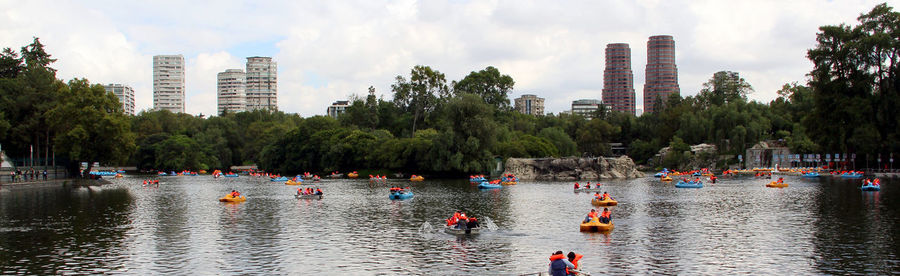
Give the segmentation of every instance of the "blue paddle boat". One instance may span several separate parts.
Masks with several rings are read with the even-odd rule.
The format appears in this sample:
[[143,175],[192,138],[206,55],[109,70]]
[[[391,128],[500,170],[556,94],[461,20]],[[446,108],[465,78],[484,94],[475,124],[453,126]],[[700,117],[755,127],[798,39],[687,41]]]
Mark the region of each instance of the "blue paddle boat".
[[414,195],[414,193],[410,191],[404,191],[395,192],[391,192],[389,195],[389,199],[394,200],[402,200],[412,198]]
[[702,188],[703,186],[702,182],[696,182],[692,181],[688,182],[680,181],[674,185],[677,188]]
[[849,172],[841,174],[841,177],[846,178],[862,178],[863,176],[863,174],[854,172]]
[[861,190],[866,191],[880,191],[880,185],[865,184],[867,185],[861,185]]
[[820,177],[820,174],[816,172],[810,172],[802,174],[803,177],[808,178],[815,178]]
[[486,181],[485,182],[481,182],[478,186],[478,188],[483,189],[497,189],[502,187],[502,185],[498,184],[492,184]]
[[271,178],[270,181],[277,182],[284,182],[290,180],[286,177],[283,176],[276,178]]

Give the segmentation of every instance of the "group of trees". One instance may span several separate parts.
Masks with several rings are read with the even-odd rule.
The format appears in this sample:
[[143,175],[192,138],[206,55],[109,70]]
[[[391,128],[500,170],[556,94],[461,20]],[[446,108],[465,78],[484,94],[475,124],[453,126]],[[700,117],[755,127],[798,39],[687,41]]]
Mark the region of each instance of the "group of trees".
[[318,116],[303,118],[293,114],[267,110],[222,114],[208,118],[162,111],[146,111],[132,117],[123,116],[115,96],[82,78],[65,82],[56,79],[52,60],[38,40],[16,52],[6,48],[0,55],[0,142],[9,156],[22,157],[33,153],[78,161],[96,161],[120,165],[131,164],[144,169],[211,169],[243,164],[258,164],[261,169],[283,173],[364,169],[368,168],[421,173],[460,174],[489,171],[495,158],[525,157],[596,156],[610,154],[609,142],[623,143],[637,163],[647,163],[662,147],[671,146],[674,153],[657,165],[676,167],[684,162],[682,154],[692,144],[715,143],[720,154],[734,156],[761,140],[781,139],[796,153],[832,152],[877,154],[900,151],[900,117],[898,88],[900,84],[900,15],[884,4],[859,17],[860,25],[821,26],[817,39],[818,45],[807,54],[815,66],[807,85],[791,82],[778,91],[778,98],[768,103],[747,100],[754,88],[736,72],[716,72],[695,96],[674,95],[662,100],[665,108],[639,117],[600,109],[589,119],[576,114],[524,115],[512,110],[508,100],[516,81],[492,67],[474,71],[458,81],[448,81],[443,73],[428,66],[414,66],[408,76],[396,76],[391,99],[376,98],[372,86],[368,97],[354,97],[345,113],[336,118]]

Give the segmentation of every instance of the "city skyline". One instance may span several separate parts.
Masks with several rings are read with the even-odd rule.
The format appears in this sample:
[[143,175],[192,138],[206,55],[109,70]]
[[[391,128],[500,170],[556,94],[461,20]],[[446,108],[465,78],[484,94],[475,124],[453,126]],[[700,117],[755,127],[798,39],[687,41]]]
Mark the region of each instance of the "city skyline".
[[[167,5],[138,2],[57,2],[29,1],[21,3],[0,2],[5,13],[0,16],[0,46],[15,48],[29,44],[33,37],[40,37],[56,61],[59,79],[86,78],[93,83],[122,83],[134,88],[138,112],[152,107],[152,55],[181,53],[185,61],[187,114],[216,114],[216,74],[228,68],[244,68],[243,56],[269,56],[278,61],[278,109],[307,116],[322,115],[324,107],[351,94],[364,95],[369,86],[377,87],[378,97],[391,98],[390,86],[397,75],[408,76],[410,68],[421,63],[446,74],[448,81],[461,79],[470,72],[493,66],[516,80],[516,86],[509,99],[536,93],[545,98],[546,114],[568,110],[573,99],[598,98],[602,91],[603,49],[607,43],[620,42],[631,45],[637,108],[642,108],[645,78],[646,45],[648,36],[663,34],[675,36],[679,84],[682,96],[695,95],[715,71],[738,71],[756,90],[749,98],[768,103],[784,83],[803,82],[812,67],[805,52],[814,46],[818,26],[855,22],[856,17],[883,1],[700,2],[688,1],[641,1],[618,3],[578,3],[438,2],[311,2],[221,3],[217,5],[190,2]],[[564,11],[577,11],[564,18],[553,16]]]

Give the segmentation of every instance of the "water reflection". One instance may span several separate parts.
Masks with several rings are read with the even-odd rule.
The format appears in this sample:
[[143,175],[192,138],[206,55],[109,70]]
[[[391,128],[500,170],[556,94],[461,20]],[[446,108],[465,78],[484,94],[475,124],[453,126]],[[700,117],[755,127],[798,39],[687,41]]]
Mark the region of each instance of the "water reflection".
[[[788,177],[789,189],[765,188],[766,179],[742,178],[721,180],[702,189],[676,189],[653,178],[606,182],[602,187],[621,203],[611,208],[615,229],[608,233],[579,233],[578,224],[591,208],[591,194],[572,194],[570,182],[526,182],[493,190],[481,190],[465,180],[373,183],[363,180],[324,180],[316,184],[327,193],[322,200],[294,199],[295,187],[253,178],[216,179],[206,176],[191,177],[162,177],[159,186],[141,186],[142,177],[127,177],[102,187],[77,185],[4,188],[0,196],[0,274],[43,274],[125,272],[133,274],[187,273],[201,271],[219,274],[510,274],[545,271],[550,253],[558,250],[582,253],[584,270],[596,274],[784,274],[839,274],[860,273],[885,274],[900,270],[897,239],[893,238],[899,222],[896,182],[889,179],[881,192],[861,192],[856,182],[825,177],[820,180]],[[443,233],[444,220],[458,209],[478,218],[486,229],[479,235],[459,236]],[[417,194],[411,200],[397,201],[388,200],[388,186],[410,186]],[[242,203],[222,203],[215,200],[233,189],[239,189],[249,200]]]

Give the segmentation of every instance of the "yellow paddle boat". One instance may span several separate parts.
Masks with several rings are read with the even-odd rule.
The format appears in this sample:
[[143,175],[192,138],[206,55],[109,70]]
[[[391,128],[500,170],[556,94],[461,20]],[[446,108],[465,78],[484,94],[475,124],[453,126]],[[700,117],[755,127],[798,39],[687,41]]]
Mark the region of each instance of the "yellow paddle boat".
[[410,181],[417,182],[424,181],[424,177],[420,176],[414,176],[410,178]]
[[607,232],[613,230],[614,225],[610,220],[610,223],[601,223],[598,218],[594,218],[590,221],[585,223],[580,223],[580,232]]
[[355,179],[359,177],[358,173],[354,172],[348,173],[348,178]]
[[595,197],[591,202],[593,206],[616,206],[618,202],[610,197],[609,197],[604,200],[601,200]]
[[244,196],[232,197],[231,193],[219,199],[220,202],[241,202],[246,201],[246,198]]
[[781,188],[788,187],[788,184],[786,183],[779,183],[776,181],[774,181],[767,184],[766,183],[766,187],[775,188]]
[[660,180],[664,182],[668,182],[673,181],[673,178],[672,178],[668,176],[664,176],[666,177],[662,177]]
[[284,183],[286,185],[301,185],[304,183],[301,181],[297,181],[289,180]]

